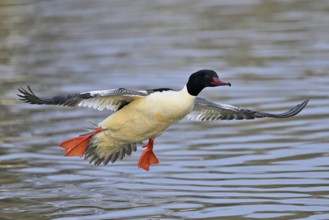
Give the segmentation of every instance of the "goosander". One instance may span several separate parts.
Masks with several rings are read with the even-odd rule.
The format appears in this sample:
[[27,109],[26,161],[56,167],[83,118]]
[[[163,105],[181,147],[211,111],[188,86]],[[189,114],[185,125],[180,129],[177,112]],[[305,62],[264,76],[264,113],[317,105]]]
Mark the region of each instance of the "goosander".
[[148,171],[151,165],[160,163],[153,151],[154,139],[161,135],[169,126],[184,118],[196,121],[229,120],[235,119],[276,118],[286,118],[291,117],[299,113],[307,104],[309,100],[306,100],[292,108],[286,112],[279,114],[274,114],[256,111],[246,108],[237,107],[225,104],[215,103],[206,99],[197,97],[200,92],[206,87],[227,86],[232,86],[227,82],[221,81],[215,71],[204,69],[193,73],[189,78],[187,83],[181,90],[177,91],[168,88],[152,89],[135,91],[123,88],[104,90],[92,91],[66,95],[50,97],[38,97],[28,85],[26,89],[20,87],[18,96],[24,101],[31,104],[48,105],[59,105],[73,107],[77,106],[94,108],[100,111],[106,109],[111,110],[111,114],[89,133],[61,142],[60,146],[64,148],[66,152],[65,156],[82,156],[90,162],[96,165],[112,163],[118,160],[122,160],[126,156],[137,150],[137,144],[148,139],[148,143],[144,145],[145,149],[140,158],[138,163],[138,167]]

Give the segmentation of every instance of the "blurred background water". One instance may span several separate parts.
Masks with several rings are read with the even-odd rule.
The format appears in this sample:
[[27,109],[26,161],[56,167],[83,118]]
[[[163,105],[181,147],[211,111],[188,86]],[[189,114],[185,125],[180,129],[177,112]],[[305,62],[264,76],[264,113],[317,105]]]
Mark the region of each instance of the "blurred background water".
[[[329,87],[329,1],[289,0],[200,1],[192,0],[170,1],[86,0],[1,0],[0,5],[0,171],[0,219],[220,219],[329,219],[329,135],[328,103]],[[16,98],[17,88],[29,85],[38,93],[46,96],[99,89],[123,87],[134,89],[165,87],[180,89],[191,73],[202,68],[213,69],[220,73],[221,80],[232,82],[232,87],[206,89],[201,95],[215,101],[272,112],[281,112],[306,99],[312,99],[306,109],[294,118],[284,120],[226,121],[202,123],[184,121],[169,128],[156,142],[155,151],[161,163],[147,172],[137,168],[137,162],[142,149],[125,159],[112,165],[95,167],[80,158],[64,157],[63,149],[56,146],[62,141],[82,133],[82,129],[102,120],[109,113],[88,109],[30,105],[22,103]]]

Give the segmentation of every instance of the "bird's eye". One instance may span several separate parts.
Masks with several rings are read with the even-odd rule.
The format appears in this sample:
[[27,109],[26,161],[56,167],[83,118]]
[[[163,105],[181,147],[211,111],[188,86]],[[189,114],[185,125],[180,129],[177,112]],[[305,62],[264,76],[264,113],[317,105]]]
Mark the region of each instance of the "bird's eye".
[[209,78],[209,75],[205,74],[204,76],[203,74],[203,78]]

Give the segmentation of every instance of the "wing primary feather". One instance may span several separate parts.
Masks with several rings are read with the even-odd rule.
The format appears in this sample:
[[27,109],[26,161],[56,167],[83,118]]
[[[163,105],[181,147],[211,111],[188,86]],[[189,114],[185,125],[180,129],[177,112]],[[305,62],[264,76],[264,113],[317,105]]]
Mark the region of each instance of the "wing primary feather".
[[40,97],[35,94],[30,87],[31,86],[27,86],[27,89],[21,88],[17,90],[21,93],[16,95],[20,96],[20,100],[24,101],[24,102],[32,104],[47,105],[58,105],[69,106],[73,107],[74,106],[78,103],[79,99],[79,94],[72,94],[64,96],[44,97]]
[[22,101],[32,104],[47,105],[59,105],[73,107],[77,106],[93,108],[99,110],[109,109],[112,111],[117,111],[119,110],[134,100],[139,98],[150,94],[151,93],[145,90],[137,91],[125,89],[123,88],[107,90],[102,90],[86,92],[73,94],[57,96],[49,97],[40,97],[35,94],[29,85],[27,88],[18,88],[19,93],[18,95]]
[[275,114],[263,112],[260,112],[260,115],[265,117],[280,118],[286,118],[291,117],[296,115],[304,109],[307,104],[308,104],[309,100],[306,100],[301,103],[295,106],[289,110],[283,113],[279,114]]
[[246,119],[246,120],[258,118],[266,118],[264,117],[273,118],[286,118],[291,117],[296,115],[303,110],[308,103],[309,100],[306,100],[287,111],[283,113],[276,114],[264,112],[256,111],[251,109],[238,107],[233,106],[225,104],[215,103],[203,98],[196,98],[194,108],[190,114],[186,118],[191,120],[200,121],[224,120],[241,120]]

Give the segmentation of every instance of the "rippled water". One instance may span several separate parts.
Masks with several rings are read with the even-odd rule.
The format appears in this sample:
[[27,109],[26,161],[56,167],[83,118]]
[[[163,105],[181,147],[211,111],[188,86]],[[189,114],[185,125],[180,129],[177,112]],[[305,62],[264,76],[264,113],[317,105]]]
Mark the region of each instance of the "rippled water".
[[[329,5],[327,0],[308,1],[304,0],[272,1],[253,0],[239,1],[109,1],[101,0],[15,1],[3,0],[0,4],[0,92],[1,98],[0,119],[1,130],[0,145],[0,219],[220,219],[329,219],[329,136],[328,102],[329,88]],[[138,169],[136,165],[142,149],[114,165],[96,167],[79,158],[63,157],[63,150],[57,146],[59,142],[82,133],[82,129],[100,121],[107,115],[107,111],[99,112],[88,109],[28,105],[18,101],[16,95],[18,87],[29,85],[39,94],[52,95],[92,90],[125,87],[134,89],[164,87],[181,88],[185,83],[189,74],[201,68],[209,68],[220,72],[220,78],[231,82],[233,86],[207,89],[201,96],[220,102],[272,112],[281,112],[307,98],[312,99],[306,109],[294,118],[283,120],[225,121],[202,123],[184,121],[171,127],[156,141],[155,151],[161,163],[152,167],[150,172]]]

